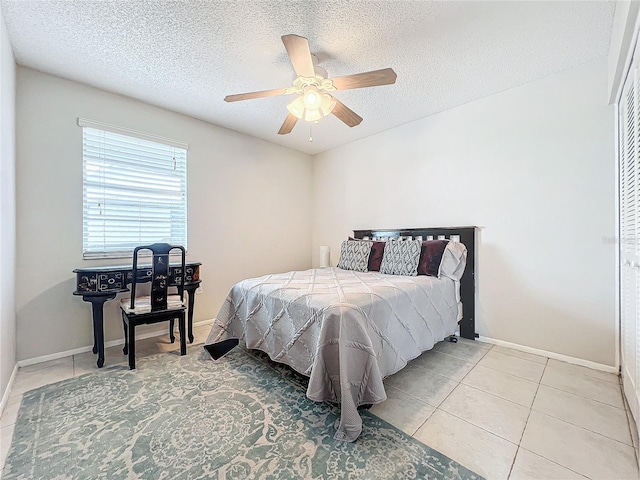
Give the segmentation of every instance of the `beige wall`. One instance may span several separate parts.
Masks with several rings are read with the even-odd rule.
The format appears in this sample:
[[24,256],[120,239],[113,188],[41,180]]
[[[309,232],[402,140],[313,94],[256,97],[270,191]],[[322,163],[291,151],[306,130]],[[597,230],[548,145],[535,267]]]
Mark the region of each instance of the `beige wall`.
[[[240,279],[272,272],[310,268],[311,160],[308,155],[120,96],[22,67],[17,68],[17,234],[18,242],[16,294],[18,360],[26,359],[92,345],[90,306],[74,295],[74,268],[114,262],[82,260],[82,130],[77,124],[78,116],[183,141],[189,143],[188,162],[189,259],[202,262],[203,293],[196,298],[195,321],[214,318],[231,285]],[[105,330],[106,340],[122,338],[121,323],[115,301],[106,307]]]
[[[229,287],[239,279],[264,273],[309,268],[312,253],[317,266],[319,244],[332,245],[332,262],[336,264],[340,241],[355,228],[415,227],[479,224],[482,228],[479,256],[477,330],[481,335],[609,365],[615,364],[615,244],[604,241],[615,236],[613,107],[606,105],[608,64],[604,61],[582,66],[341,147],[310,159],[307,155],[103,91],[19,67],[17,97],[18,168],[17,173],[18,242],[17,279],[18,359],[25,359],[91,345],[90,307],[73,296],[73,267],[107,262],[81,260],[82,199],[81,132],[75,121],[80,116],[189,142],[189,259],[203,261],[204,293],[197,298],[196,320],[214,317]],[[120,322],[114,301],[107,307],[107,340],[121,338]]]
[[615,212],[614,108],[607,105],[607,64],[606,60],[576,68],[401,126],[314,157],[313,259],[317,266],[319,245],[331,245],[333,264],[337,263],[340,243],[354,229],[469,225],[482,226],[479,250],[477,331],[480,335],[613,366],[615,362]]
[[16,252],[15,237],[16,233],[15,218],[16,203],[15,198],[15,83],[16,67],[5,24],[0,9],[0,399],[4,394],[16,362],[16,323],[14,295],[15,291],[15,258]]

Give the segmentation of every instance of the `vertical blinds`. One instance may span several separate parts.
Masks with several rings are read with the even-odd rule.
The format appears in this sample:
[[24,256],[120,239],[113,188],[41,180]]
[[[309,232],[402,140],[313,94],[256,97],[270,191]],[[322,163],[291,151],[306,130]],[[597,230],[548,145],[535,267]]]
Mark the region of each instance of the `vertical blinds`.
[[187,178],[186,171],[187,149],[180,147],[85,126],[83,132],[83,257],[88,258],[123,257],[131,254],[135,246],[163,242],[187,247]]

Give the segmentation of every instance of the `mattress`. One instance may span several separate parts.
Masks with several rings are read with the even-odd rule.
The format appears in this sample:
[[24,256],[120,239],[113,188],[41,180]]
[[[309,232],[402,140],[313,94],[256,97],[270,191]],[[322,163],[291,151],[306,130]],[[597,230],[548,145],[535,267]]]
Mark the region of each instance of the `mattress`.
[[232,287],[213,325],[204,347],[231,339],[245,340],[247,348],[260,350],[268,354],[272,360],[286,364],[310,378],[306,396],[312,400],[341,403],[341,419],[334,438],[352,442],[361,434],[362,422],[356,407],[365,404],[376,404],[387,399],[382,379],[402,369],[412,359],[455,332],[460,315],[458,282],[445,277],[387,275],[374,272],[360,272],[331,268],[324,268],[268,275],[241,281]]

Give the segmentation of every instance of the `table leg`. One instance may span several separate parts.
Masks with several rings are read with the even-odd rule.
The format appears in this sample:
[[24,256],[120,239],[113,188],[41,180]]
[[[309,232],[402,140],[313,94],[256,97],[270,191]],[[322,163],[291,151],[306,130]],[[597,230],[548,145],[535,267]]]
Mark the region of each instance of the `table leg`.
[[97,366],[100,368],[104,365],[104,345],[103,316],[103,307],[105,302],[116,297],[116,293],[111,293],[99,296],[83,296],[83,300],[92,303],[92,315],[94,335],[94,343],[93,352],[98,354]]
[[196,284],[194,285],[185,285],[185,289],[188,293],[188,326],[187,324],[188,331],[188,335],[189,343],[193,343],[194,339],[193,330],[193,312],[195,300],[196,291],[200,284]]
[[98,344],[95,325],[95,319],[94,321],[94,326],[93,331],[94,343],[92,351],[95,354],[99,353],[98,352]]

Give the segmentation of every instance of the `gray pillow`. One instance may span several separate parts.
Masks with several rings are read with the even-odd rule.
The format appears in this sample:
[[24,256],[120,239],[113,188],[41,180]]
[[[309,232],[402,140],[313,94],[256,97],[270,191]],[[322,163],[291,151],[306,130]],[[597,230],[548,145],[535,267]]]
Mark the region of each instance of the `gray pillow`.
[[385,274],[413,276],[417,276],[417,270],[421,252],[422,241],[418,240],[406,240],[404,241],[390,241],[386,242],[384,253],[380,269],[380,273]]
[[362,272],[367,272],[368,268],[368,261],[371,249],[372,242],[368,241],[348,241],[342,241],[339,261],[337,267],[346,270],[352,270]]

